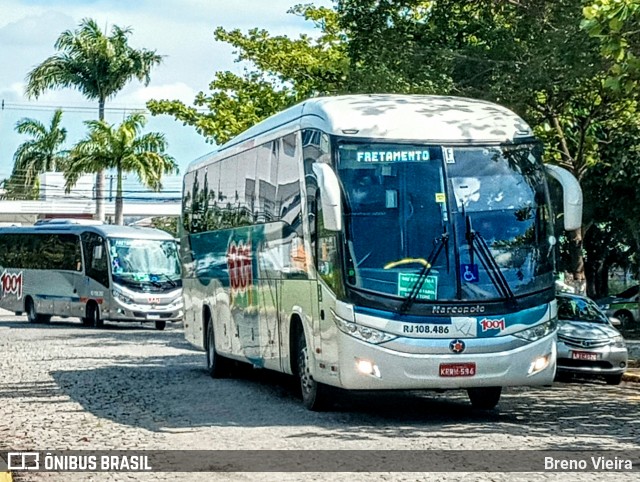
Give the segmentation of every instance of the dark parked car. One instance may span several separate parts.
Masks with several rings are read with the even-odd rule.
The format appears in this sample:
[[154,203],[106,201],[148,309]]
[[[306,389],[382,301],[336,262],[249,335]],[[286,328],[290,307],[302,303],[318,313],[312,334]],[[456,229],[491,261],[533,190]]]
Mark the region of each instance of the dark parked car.
[[624,328],[631,328],[640,319],[639,315],[640,285],[635,285],[618,294],[597,301],[597,303],[608,316],[612,316],[620,320]]
[[607,384],[615,385],[619,384],[627,367],[628,357],[626,345],[622,336],[612,324],[612,320],[607,317],[594,301],[582,296],[563,293],[557,293],[559,326],[557,346],[558,354],[558,374],[577,374],[591,376],[603,377]]

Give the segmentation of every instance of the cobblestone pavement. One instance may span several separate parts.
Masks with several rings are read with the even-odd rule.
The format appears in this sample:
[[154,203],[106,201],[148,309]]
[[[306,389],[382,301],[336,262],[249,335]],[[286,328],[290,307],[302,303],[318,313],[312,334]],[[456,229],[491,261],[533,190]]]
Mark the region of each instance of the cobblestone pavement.
[[[49,325],[30,325],[21,317],[0,315],[0,450],[30,450],[182,449],[191,450],[244,449],[300,449],[409,450],[612,449],[622,458],[628,450],[640,450],[640,384],[625,383],[615,388],[600,382],[560,383],[545,389],[507,389],[497,411],[485,412],[472,411],[464,392],[433,393],[429,392],[347,397],[330,412],[315,413],[305,410],[297,399],[289,377],[259,370],[244,369],[235,379],[212,380],[204,371],[204,354],[192,349],[184,340],[180,327],[169,327],[162,332],[136,324],[112,324],[101,330],[85,328],[76,319],[56,319]],[[443,474],[381,473],[284,473],[148,474],[18,473],[16,481],[47,480],[356,480],[636,480],[632,474],[527,473]]]

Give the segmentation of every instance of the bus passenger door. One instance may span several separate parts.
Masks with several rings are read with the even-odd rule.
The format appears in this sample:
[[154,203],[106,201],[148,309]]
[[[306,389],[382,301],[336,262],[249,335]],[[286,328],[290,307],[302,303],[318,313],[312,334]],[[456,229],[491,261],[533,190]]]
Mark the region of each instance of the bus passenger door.
[[101,236],[95,233],[87,232],[81,234],[85,275],[81,281],[79,281],[78,293],[81,303],[79,309],[83,313],[79,316],[85,316],[86,308],[86,304],[89,299],[94,299],[98,304],[102,304],[105,298],[109,295],[108,291],[110,287],[107,250],[105,241]]

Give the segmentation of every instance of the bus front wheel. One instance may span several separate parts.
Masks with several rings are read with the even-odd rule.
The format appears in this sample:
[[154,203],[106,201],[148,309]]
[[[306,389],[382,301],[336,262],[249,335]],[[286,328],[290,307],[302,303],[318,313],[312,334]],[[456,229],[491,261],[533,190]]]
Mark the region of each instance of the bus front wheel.
[[95,302],[87,303],[86,310],[86,316],[83,320],[83,324],[96,328],[103,328],[104,322],[100,316],[99,308]]
[[480,387],[476,388],[471,388],[467,389],[468,395],[473,408],[484,410],[490,410],[496,407],[500,399],[502,387]]
[[230,360],[223,357],[218,354],[215,348],[215,337],[213,323],[210,319],[206,330],[207,336],[206,350],[207,358],[207,371],[212,378],[224,378],[230,375]]
[[304,334],[301,329],[298,336],[297,365],[303,405],[308,409],[314,411],[320,411],[326,409],[328,405],[328,395],[329,387],[313,379],[311,372],[308,349]]
[[28,297],[26,301],[25,312],[26,310],[28,321],[31,323],[48,323],[52,317],[47,315],[38,314],[35,307],[35,303],[32,298]]

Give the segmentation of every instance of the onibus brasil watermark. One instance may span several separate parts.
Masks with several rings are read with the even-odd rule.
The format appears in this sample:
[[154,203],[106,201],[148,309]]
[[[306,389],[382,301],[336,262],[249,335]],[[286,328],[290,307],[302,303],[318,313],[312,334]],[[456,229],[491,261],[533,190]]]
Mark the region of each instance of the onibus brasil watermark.
[[116,450],[22,451],[0,452],[0,470],[51,472],[305,472],[558,472],[619,472],[640,471],[640,449],[620,450],[381,450],[366,450]]

